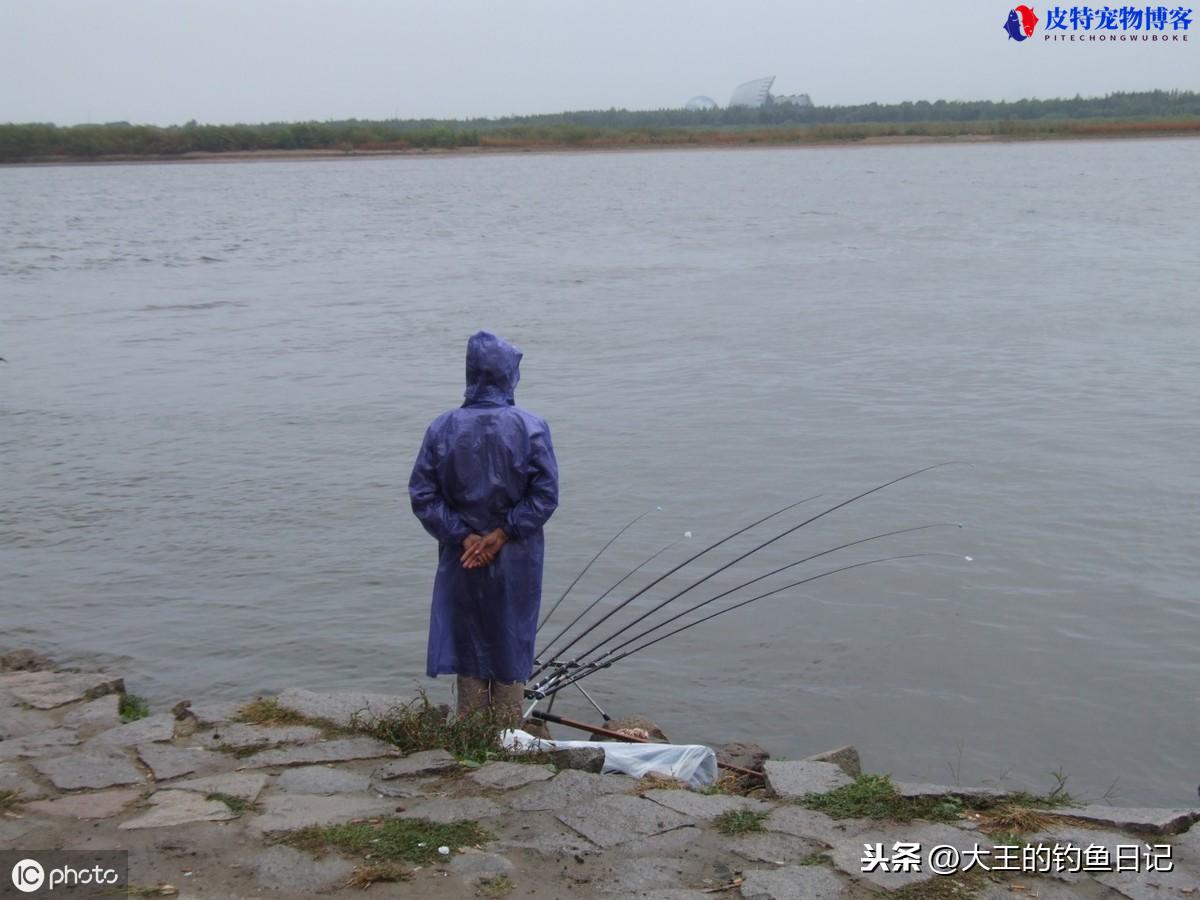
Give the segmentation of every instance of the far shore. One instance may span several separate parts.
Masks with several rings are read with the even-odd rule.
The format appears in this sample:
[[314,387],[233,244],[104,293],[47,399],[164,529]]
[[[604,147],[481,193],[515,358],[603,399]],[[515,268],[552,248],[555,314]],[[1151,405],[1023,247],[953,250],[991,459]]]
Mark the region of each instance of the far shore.
[[1069,132],[1033,135],[973,134],[939,135],[874,135],[857,138],[797,140],[764,140],[760,138],[722,141],[537,143],[471,146],[373,149],[280,149],[214,152],[195,151],[181,154],[155,155],[118,154],[93,157],[59,157],[0,162],[3,168],[55,166],[293,161],[356,160],[419,157],[439,158],[524,154],[593,153],[690,150],[736,150],[845,148],[891,146],[987,144],[1186,139],[1200,138],[1196,130],[1165,130],[1159,131],[1089,133]]

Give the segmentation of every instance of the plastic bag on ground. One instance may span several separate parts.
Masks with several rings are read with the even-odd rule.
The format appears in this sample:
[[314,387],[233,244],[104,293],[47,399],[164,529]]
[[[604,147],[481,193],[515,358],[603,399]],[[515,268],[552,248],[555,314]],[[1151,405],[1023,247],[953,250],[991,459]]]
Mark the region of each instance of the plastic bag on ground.
[[522,730],[507,730],[500,737],[506,749],[521,752],[538,752],[576,748],[595,748],[603,750],[605,757],[603,772],[627,774],[637,778],[652,774],[678,779],[694,789],[703,789],[713,784],[717,775],[717,764],[715,752],[707,746],[654,743],[633,743],[578,741],[564,741],[538,738]]

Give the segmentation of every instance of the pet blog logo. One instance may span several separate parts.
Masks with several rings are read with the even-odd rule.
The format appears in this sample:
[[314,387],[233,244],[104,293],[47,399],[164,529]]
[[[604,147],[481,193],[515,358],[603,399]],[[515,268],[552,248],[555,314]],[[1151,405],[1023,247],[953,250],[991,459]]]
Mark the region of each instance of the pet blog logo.
[[1030,6],[1020,5],[1010,10],[1004,26],[1010,40],[1022,42],[1032,36],[1039,20],[1034,10]]

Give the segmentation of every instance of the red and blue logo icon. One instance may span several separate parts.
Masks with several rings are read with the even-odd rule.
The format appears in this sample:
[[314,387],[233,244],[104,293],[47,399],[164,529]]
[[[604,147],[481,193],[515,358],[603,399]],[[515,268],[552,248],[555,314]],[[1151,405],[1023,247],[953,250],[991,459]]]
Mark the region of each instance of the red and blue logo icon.
[[1004,27],[1010,39],[1022,42],[1032,36],[1039,20],[1036,14],[1032,8],[1024,5],[1020,5],[1011,9]]

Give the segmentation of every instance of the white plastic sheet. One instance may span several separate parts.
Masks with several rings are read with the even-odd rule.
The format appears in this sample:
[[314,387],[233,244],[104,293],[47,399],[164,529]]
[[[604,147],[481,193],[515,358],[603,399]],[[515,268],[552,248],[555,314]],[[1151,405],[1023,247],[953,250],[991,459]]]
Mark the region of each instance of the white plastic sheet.
[[709,787],[717,777],[716,753],[709,747],[701,745],[680,745],[656,743],[642,743],[567,741],[541,739],[521,730],[508,730],[501,735],[502,741],[507,750],[535,752],[575,748],[599,748],[605,753],[604,772],[627,774],[637,778],[650,774],[672,777],[684,782],[694,789]]

